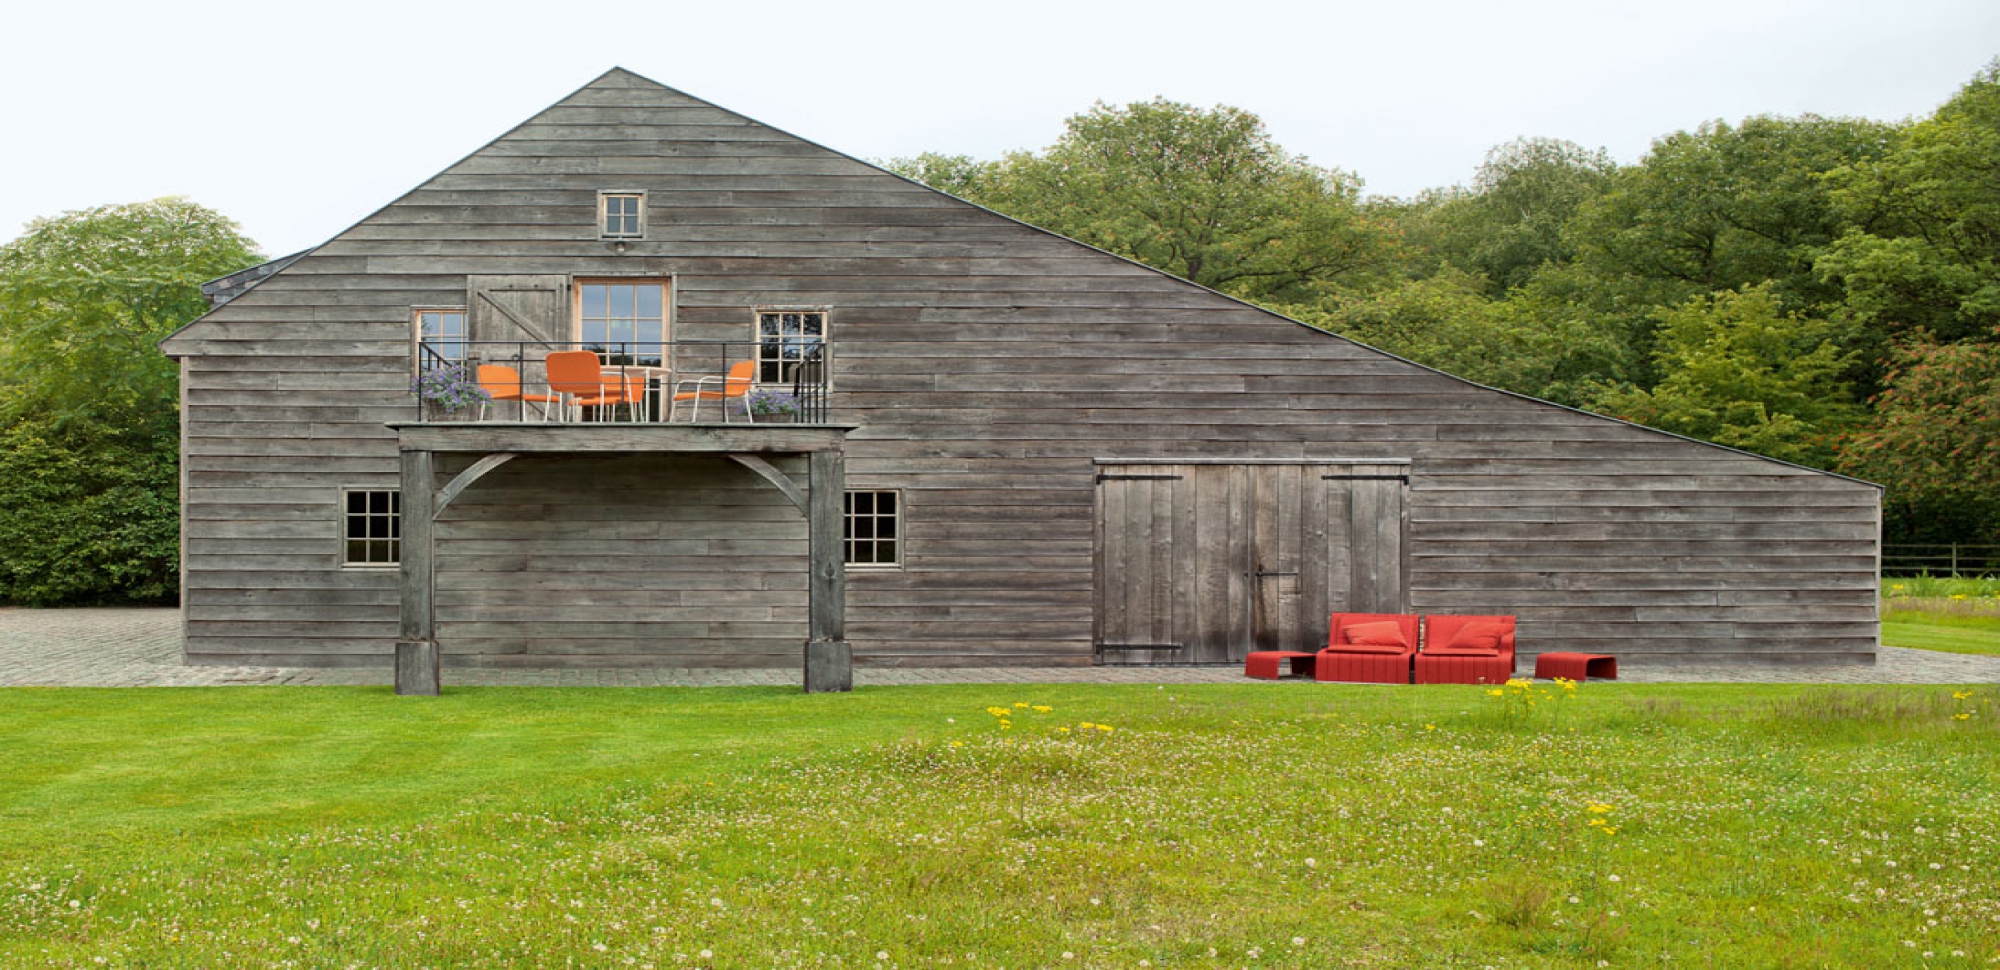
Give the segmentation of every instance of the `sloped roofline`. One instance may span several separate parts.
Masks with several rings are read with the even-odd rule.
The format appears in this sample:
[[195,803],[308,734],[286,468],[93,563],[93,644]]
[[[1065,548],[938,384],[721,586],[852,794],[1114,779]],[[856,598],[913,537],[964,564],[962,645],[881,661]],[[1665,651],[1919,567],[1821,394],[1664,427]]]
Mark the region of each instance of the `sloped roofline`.
[[[1674,439],[1885,491],[1885,486],[1862,479],[1676,433],[1501,388],[1492,387],[1380,349],[1341,334],[1320,328],[1226,293],[983,206],[787,130],[620,67],[614,66],[429,176],[409,190],[341,230],[327,241],[336,239],[413,194],[426,185],[559,106],[610,77],[622,75],[671,92],[689,100],[814,147],[1044,235],[1124,263],[1268,316],[1362,348],[1383,356],[1481,390]],[[161,339],[157,345],[170,356],[176,356],[166,344],[201,323],[223,307],[218,306]],[[324,243],[287,258],[294,262],[317,251]],[[272,277],[286,272],[281,268]]]

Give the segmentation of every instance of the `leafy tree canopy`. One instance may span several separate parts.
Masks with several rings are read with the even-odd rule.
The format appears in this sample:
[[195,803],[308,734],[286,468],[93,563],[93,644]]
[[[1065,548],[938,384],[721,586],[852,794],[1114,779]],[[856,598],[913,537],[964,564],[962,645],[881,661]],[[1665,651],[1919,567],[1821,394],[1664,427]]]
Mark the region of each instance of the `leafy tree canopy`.
[[1862,416],[1841,376],[1852,361],[1835,340],[1837,329],[1830,323],[1783,311],[1770,283],[1697,298],[1658,313],[1661,325],[1657,357],[1663,378],[1652,389],[1622,388],[1605,391],[1597,401],[1599,409],[1647,425],[1791,461],[1829,467],[1834,437]]
[[1158,99],[1117,108],[1101,104],[1068,120],[1064,136],[1044,153],[1016,152],[997,162],[977,163],[961,157],[930,155],[890,162],[891,169],[1006,214],[1225,292],[1254,299],[1295,299],[1320,291],[1326,284],[1357,281],[1386,267],[1390,249],[1389,233],[1364,214],[1359,203],[1360,181],[1349,173],[1315,166],[1279,148],[1255,114],[1223,105],[1210,110]]
[[154,346],[159,339],[200,314],[205,307],[199,284],[261,261],[254,247],[227,218],[184,199],[164,198],[142,203],[104,206],[34,221],[21,238],[0,247],[0,422],[29,413],[53,417],[61,427],[80,422],[132,429],[173,418],[176,399],[175,368]]

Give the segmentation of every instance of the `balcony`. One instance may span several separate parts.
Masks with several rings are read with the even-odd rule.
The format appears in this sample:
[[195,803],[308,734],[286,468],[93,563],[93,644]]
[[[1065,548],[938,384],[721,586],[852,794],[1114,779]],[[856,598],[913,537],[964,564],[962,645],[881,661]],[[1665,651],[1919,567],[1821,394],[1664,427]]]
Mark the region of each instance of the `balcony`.
[[741,424],[745,425],[828,424],[828,365],[825,342],[815,338],[757,341],[681,341],[609,344],[566,344],[537,341],[426,340],[418,345],[412,423],[495,423],[578,426],[593,425]]

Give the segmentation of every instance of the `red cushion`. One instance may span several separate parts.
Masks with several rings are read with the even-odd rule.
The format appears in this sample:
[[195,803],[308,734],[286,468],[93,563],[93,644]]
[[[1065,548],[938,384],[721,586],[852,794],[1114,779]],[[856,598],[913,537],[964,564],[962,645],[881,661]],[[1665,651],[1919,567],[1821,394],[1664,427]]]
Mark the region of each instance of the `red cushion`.
[[1342,629],[1343,645],[1399,648],[1390,652],[1401,652],[1409,647],[1408,639],[1396,621],[1374,621],[1347,626]]
[[1423,651],[1428,656],[1452,656],[1493,658],[1501,655],[1497,649],[1490,649],[1470,647],[1462,647],[1451,644],[1432,648]]
[[1327,648],[1334,653],[1395,655],[1407,653],[1406,648],[1386,645],[1377,645],[1344,643]]
[[1474,621],[1459,629],[1446,644],[1430,652],[1437,653],[1460,649],[1486,651],[1496,651],[1501,647],[1503,640],[1510,632],[1506,624],[1496,621]]

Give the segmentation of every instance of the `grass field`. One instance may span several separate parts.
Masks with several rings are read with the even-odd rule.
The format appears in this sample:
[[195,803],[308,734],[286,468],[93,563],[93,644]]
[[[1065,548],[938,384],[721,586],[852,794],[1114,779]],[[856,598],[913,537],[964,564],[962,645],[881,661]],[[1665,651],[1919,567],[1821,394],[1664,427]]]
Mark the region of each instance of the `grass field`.
[[1884,644],[1970,654],[2000,655],[2000,578],[1914,577],[1883,580],[1882,636]]
[[378,688],[0,690],[0,966],[1210,967],[1985,966],[2000,957],[2000,716],[1991,689],[1590,685],[1495,697],[1476,687],[1398,688],[1287,683],[1154,687],[1068,685],[883,688],[812,697],[781,689],[460,689],[436,699],[397,698]]

